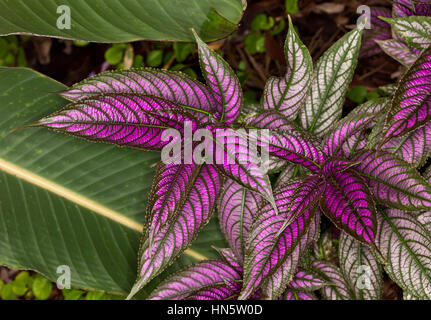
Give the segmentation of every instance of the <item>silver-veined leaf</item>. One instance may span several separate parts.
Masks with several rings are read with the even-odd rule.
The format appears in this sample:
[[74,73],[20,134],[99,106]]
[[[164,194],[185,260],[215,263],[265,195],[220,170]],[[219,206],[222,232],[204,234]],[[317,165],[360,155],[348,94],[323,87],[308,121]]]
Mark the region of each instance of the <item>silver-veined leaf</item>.
[[350,300],[353,298],[349,284],[344,277],[340,269],[332,263],[323,261],[314,261],[312,264],[312,270],[314,271],[323,279],[329,284],[323,287],[320,291],[322,296],[325,300]]
[[415,16],[408,16],[404,17],[400,17],[391,19],[385,18],[381,18],[391,24],[395,31],[411,46],[420,49],[424,49],[428,47],[431,43],[431,17]]

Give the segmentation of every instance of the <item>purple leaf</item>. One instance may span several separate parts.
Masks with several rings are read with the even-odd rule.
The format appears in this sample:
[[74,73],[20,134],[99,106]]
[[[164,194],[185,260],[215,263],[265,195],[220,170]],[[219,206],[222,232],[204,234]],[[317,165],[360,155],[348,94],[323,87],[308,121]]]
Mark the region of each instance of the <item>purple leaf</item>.
[[379,226],[377,240],[377,245],[386,258],[385,270],[392,280],[396,282],[402,289],[419,298],[428,300],[431,299],[431,234],[412,214],[397,210],[390,209],[388,210],[379,212],[378,219]]
[[201,67],[203,75],[217,102],[216,108],[220,122],[223,122],[229,124],[233,123],[241,113],[242,101],[242,90],[238,79],[236,75],[229,65],[215,52],[206,45],[198,36],[194,31],[195,38],[198,45],[198,49]]
[[321,279],[318,275],[312,272],[306,271],[298,271],[294,276],[292,281],[288,284],[288,288],[297,290],[302,291],[313,291],[317,290],[321,288],[325,285],[325,281]]
[[258,207],[262,199],[259,195],[246,189],[234,181],[229,179],[225,179],[224,187],[219,200],[218,206],[219,218],[221,229],[234,253],[241,263],[243,263],[244,250],[246,241],[252,222],[258,211]]
[[424,126],[420,127],[406,135],[402,137],[393,138],[384,144],[383,144],[381,148],[386,151],[397,154],[399,158],[404,160],[410,163],[415,167],[419,167],[423,165],[431,154],[431,122],[427,122]]
[[241,261],[230,248],[217,248],[213,246],[212,246],[220,255],[226,263],[227,263],[236,270],[242,275],[243,272],[242,263]]
[[[293,182],[274,191],[274,195],[280,212],[278,216],[271,206],[267,205],[263,207],[253,224],[247,240],[246,252],[245,254],[243,288],[239,299],[246,299],[269,277],[286,261],[297,246],[313,221],[318,209],[318,200],[321,194],[322,186],[320,179],[314,178],[308,179],[308,184],[303,186],[302,199],[295,204],[298,211],[303,213],[295,220],[287,225],[286,221],[291,217],[287,216],[291,198],[299,186],[299,182]],[[296,211],[291,213],[295,215]]]
[[419,55],[414,51],[417,51],[410,47],[402,41],[393,39],[381,41],[376,41],[382,50],[391,57],[407,67],[409,67],[417,60]]
[[393,9],[392,13],[394,17],[399,17],[410,16],[414,15],[415,11],[415,8],[413,4],[412,0],[393,0],[393,4],[392,9]]
[[215,112],[214,107],[216,103],[208,87],[192,79],[184,74],[165,70],[145,69],[127,70],[101,73],[83,81],[73,86],[67,91],[60,95],[71,100],[79,100],[97,95],[114,94],[137,94],[157,96],[173,102],[173,103],[187,107],[189,112],[193,114],[200,119],[204,120],[208,120],[208,114]]
[[383,288],[383,279],[381,267],[368,247],[362,245],[343,231],[340,236],[338,248],[338,254],[340,263],[340,267],[343,274],[354,294],[356,299],[365,300],[377,300],[381,299]]
[[395,155],[386,152],[364,151],[355,156],[352,161],[361,161],[356,168],[359,174],[367,178],[370,187],[376,199],[383,204],[388,206],[405,210],[414,211],[430,208],[431,204],[431,187],[418,172],[408,163],[400,159]]
[[322,172],[323,176],[328,177],[335,174],[340,173],[357,164],[357,162],[354,162],[350,161],[343,157],[331,157],[326,161],[322,167],[321,174]]
[[160,284],[151,294],[148,299],[151,300],[222,300],[237,296],[240,290],[240,284],[238,283],[241,279],[241,275],[233,268],[229,264],[219,261],[205,261],[191,266],[184,270],[177,273]]
[[283,263],[269,278],[265,285],[265,294],[268,299],[277,299],[291,281],[294,275],[301,258],[302,258],[311,244],[317,241],[319,237],[320,213],[317,212],[312,223],[311,223],[307,232],[300,240],[293,251]]
[[339,228],[345,231],[360,241],[367,244],[373,244],[376,230],[376,219],[375,221],[376,210],[372,196],[364,180],[358,174],[351,170],[347,170],[340,173],[334,173],[333,175],[326,177],[326,187],[324,195],[321,199],[320,206],[323,213]]
[[360,57],[371,56],[381,51],[376,43],[376,40],[382,40],[391,39],[392,36],[391,31],[391,26],[377,17],[381,16],[391,18],[391,10],[384,8],[378,7],[376,8],[371,8],[371,29],[365,29],[363,33],[363,37],[362,46],[360,52]]
[[393,137],[404,135],[424,125],[427,121],[431,120],[431,47],[424,51],[418,59],[401,79],[393,101],[392,106],[388,113],[385,126],[386,128],[384,135],[386,141]]
[[184,109],[164,99],[149,96],[123,95],[107,95],[87,99],[68,105],[64,109],[38,121],[34,126],[43,126],[78,137],[93,141],[112,143],[122,146],[127,146],[150,150],[160,150],[170,142],[161,140],[162,132],[166,129],[175,129],[182,133],[184,132],[184,122],[189,121],[192,126],[192,131],[197,130],[197,121],[192,115],[185,113]]
[[300,40],[295,30],[289,16],[289,30],[286,38],[285,47],[285,54],[287,61],[287,71],[285,76],[280,78],[273,77],[269,78],[266,84],[263,96],[263,105],[264,109],[273,110],[277,110],[284,114],[289,119],[294,120],[299,110],[303,104],[310,87],[313,73],[313,65],[311,57],[307,49]]
[[339,268],[332,264],[332,263],[320,261],[314,261],[312,264],[312,269],[316,272],[328,283],[330,283],[330,285],[323,287],[321,290],[322,295],[325,300],[351,300],[351,294],[349,285],[343,276],[343,275]]
[[149,235],[149,242],[151,246],[155,234],[164,226],[166,222],[176,217],[183,208],[183,204],[185,200],[185,196],[193,186],[194,180],[200,173],[200,167],[196,165],[190,165],[182,164],[178,165],[170,164],[166,164],[159,162],[153,181],[153,185],[149,197],[146,219],[147,219],[147,231]]
[[299,128],[290,120],[284,115],[278,111],[272,110],[266,110],[260,113],[248,115],[244,120],[244,122],[248,128],[263,129],[268,129],[280,131],[284,131],[299,130]]
[[419,1],[415,3],[415,11],[416,9],[415,15],[418,16],[431,16],[431,1],[429,0],[419,0]]
[[293,289],[287,289],[280,299],[281,300],[318,300],[316,296],[312,293],[311,292],[307,292],[297,291]]
[[144,240],[140,249],[139,266],[139,276],[129,296],[132,296],[173,262],[182,252],[188,248],[196,237],[200,229],[207,224],[214,210],[216,202],[221,190],[221,178],[212,166],[202,165],[201,170],[193,185],[184,196],[185,201],[183,202],[182,207],[178,210],[179,214],[174,219],[158,230],[154,237],[151,247],[148,238],[148,230],[144,235]]

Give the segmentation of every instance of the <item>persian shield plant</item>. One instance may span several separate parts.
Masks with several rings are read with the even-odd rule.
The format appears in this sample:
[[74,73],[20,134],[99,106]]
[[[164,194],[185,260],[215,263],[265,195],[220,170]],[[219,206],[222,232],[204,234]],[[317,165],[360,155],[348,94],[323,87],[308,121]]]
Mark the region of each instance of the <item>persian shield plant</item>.
[[[342,119],[344,100],[357,64],[364,24],[346,34],[324,53],[314,65],[307,49],[301,41],[290,20],[285,45],[287,68],[285,76],[268,78],[261,102],[256,111],[249,113],[245,111],[240,83],[230,66],[195,34],[204,84],[180,73],[153,69],[138,69],[101,73],[75,85],[59,94],[71,101],[66,107],[26,126],[43,127],[94,142],[102,142],[165,154],[179,153],[171,162],[159,161],[148,200],[146,222],[138,258],[138,276],[128,298],[133,297],[171,265],[188,248],[215,212],[229,248],[216,248],[221,259],[198,262],[168,277],[151,292],[149,299],[259,299],[306,300],[318,299],[314,291],[320,290],[322,297],[328,299],[380,299],[382,290],[382,269],[404,290],[406,297],[431,299],[431,231],[428,211],[431,207],[431,187],[428,174],[422,175],[418,169],[426,163],[431,149],[428,126],[431,115],[431,50],[424,39],[414,39],[422,46],[418,55],[400,80],[393,96],[376,99],[359,106]],[[328,259],[323,242],[328,236],[328,221],[341,233],[335,259]],[[359,274],[361,268],[368,271],[368,285],[360,285]],[[204,152],[203,161],[190,161]],[[222,143],[214,137],[222,130]],[[266,151],[270,158],[261,163]],[[211,135],[203,140],[203,130]]]

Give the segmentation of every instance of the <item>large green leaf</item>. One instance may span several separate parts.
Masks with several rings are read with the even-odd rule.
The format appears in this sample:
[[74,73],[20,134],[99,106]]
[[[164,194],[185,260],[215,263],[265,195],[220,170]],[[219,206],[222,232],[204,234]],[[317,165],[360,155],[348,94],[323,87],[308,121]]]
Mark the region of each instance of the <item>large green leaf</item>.
[[[192,41],[193,39],[190,29],[194,28],[203,40],[208,41],[225,37],[235,30],[242,16],[243,6],[242,0],[61,0],[39,1],[28,1],[0,0],[0,34],[14,34],[18,33],[42,35],[54,37],[100,42],[126,42],[145,39],[156,40],[167,40]],[[61,29],[57,27],[57,21],[61,22],[60,27],[67,27],[61,15],[67,11],[57,10],[62,5],[68,6],[70,10],[70,29]]]
[[[153,171],[152,167],[160,158],[159,154],[101,144],[94,144],[65,135],[57,134],[45,129],[31,128],[10,132],[15,128],[32,122],[64,106],[68,102],[52,92],[64,91],[64,86],[29,69],[0,68],[0,263],[15,268],[32,269],[41,272],[54,281],[58,278],[57,266],[68,265],[71,269],[71,285],[81,288],[102,290],[115,293],[128,293],[136,278],[138,248],[143,224],[147,194],[151,186]],[[193,245],[170,269],[150,284],[148,289],[154,286],[169,273],[197,260],[218,257],[211,249],[210,244],[222,247],[226,245],[216,221],[212,221]]]

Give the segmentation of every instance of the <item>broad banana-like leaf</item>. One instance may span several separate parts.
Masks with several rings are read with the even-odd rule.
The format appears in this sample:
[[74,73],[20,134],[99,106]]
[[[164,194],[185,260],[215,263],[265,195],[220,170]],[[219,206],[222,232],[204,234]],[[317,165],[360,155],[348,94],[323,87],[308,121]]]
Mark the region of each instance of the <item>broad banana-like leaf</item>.
[[394,281],[404,290],[421,299],[431,299],[431,234],[413,215],[399,210],[390,209],[385,211],[381,210],[378,215],[379,225],[377,237],[377,244],[380,250],[387,259],[387,263],[384,267],[390,278]]
[[344,277],[340,269],[332,263],[323,261],[314,261],[312,264],[312,270],[316,272],[319,276],[325,280],[329,285],[323,287],[320,291],[322,295],[325,300],[349,300],[353,299],[351,289],[349,284]]
[[200,61],[202,72],[206,81],[212,92],[217,102],[215,108],[218,112],[217,117],[219,121],[228,124],[233,123],[241,113],[242,103],[242,89],[239,81],[235,73],[226,61],[221,56],[206,45],[195,33],[196,43],[197,41]]
[[368,248],[357,241],[346,233],[342,232],[339,239],[338,253],[340,264],[340,268],[345,278],[349,282],[356,299],[365,300],[380,300],[382,295],[383,287],[382,268]]
[[320,201],[320,206],[323,213],[339,228],[345,231],[359,241],[368,244],[373,245],[376,229],[376,210],[373,198],[364,179],[352,170],[345,170],[345,171],[333,174],[326,179],[326,188],[323,196]]
[[110,93],[123,94],[139,94],[156,96],[163,98],[183,107],[200,119],[208,121],[214,111],[214,107],[216,103],[214,98],[208,87],[182,73],[156,69],[146,68],[141,68],[111,72],[111,71],[104,72],[84,80],[76,84],[66,91],[61,93],[62,96],[72,101]]
[[205,41],[213,41],[228,36],[236,29],[245,8],[244,2],[240,0],[213,0],[201,1],[177,0],[173,1],[155,0],[136,1],[128,0],[93,0],[89,1],[81,0],[55,0],[44,2],[42,7],[38,1],[14,1],[0,0],[1,35],[14,34],[26,34],[96,42],[128,42],[146,39],[151,40],[161,40],[192,41],[193,39],[190,29],[194,28]]
[[431,17],[415,16],[408,16],[404,17],[393,18],[395,19],[381,18],[385,21],[391,24],[394,29],[409,45],[418,49],[424,49],[430,46],[431,42]]
[[393,39],[381,41],[376,41],[379,47],[387,54],[391,57],[396,60],[404,66],[409,67],[416,61],[419,55],[416,51],[403,42],[399,40]]
[[213,166],[209,165],[201,165],[201,169],[192,187],[188,189],[181,207],[178,211],[179,214],[171,221],[163,226],[154,234],[154,238],[151,243],[148,238],[148,231],[144,234],[140,250],[139,259],[138,278],[128,297],[132,297],[155,277],[176,260],[182,252],[188,248],[196,237],[198,233],[208,222],[215,208],[216,202],[221,190],[221,178]]
[[367,179],[371,190],[378,201],[387,206],[401,209],[411,211],[425,210],[431,208],[431,187],[415,168],[405,161],[398,158],[396,155],[381,151],[364,151],[357,154],[352,160],[360,162],[356,167],[357,172]]
[[386,141],[393,137],[402,136],[407,134],[422,126],[431,119],[431,47],[423,52],[421,55],[401,79],[393,100],[392,105],[387,115],[384,135]]
[[253,219],[257,214],[259,205],[263,200],[259,195],[248,190],[231,179],[225,179],[223,188],[218,205],[219,218],[221,229],[234,253],[242,264],[244,260],[244,251],[247,237],[251,227]]
[[167,100],[151,96],[146,96],[127,94],[114,94],[85,99],[71,104],[61,110],[43,118],[30,126],[43,126],[59,132],[63,132],[74,136],[96,142],[103,142],[149,150],[159,151],[168,144],[173,142],[162,139],[162,133],[167,129],[176,129],[184,138],[185,122],[190,123],[192,133],[198,128],[198,120],[192,115],[184,111],[184,109]]
[[274,77],[269,78],[266,84],[263,96],[263,105],[264,109],[281,111],[290,120],[295,120],[297,113],[302,106],[309,90],[313,74],[313,63],[309,51],[301,41],[292,24],[289,16],[289,28],[285,44],[285,54],[287,61],[287,71],[285,76],[280,78]]
[[240,290],[240,286],[241,274],[225,262],[209,260],[195,264],[167,279],[153,291],[148,299],[153,300],[223,300],[237,296]]
[[307,97],[304,107],[300,112],[300,118],[302,126],[308,131],[322,137],[326,133],[327,133],[333,123],[341,117],[343,103],[357,63],[359,50],[361,42],[361,33],[364,26],[360,25],[358,28],[348,33],[334,44],[318,61],[314,71],[314,75],[310,93]]
[[[16,269],[31,269],[43,274],[55,283],[60,275],[57,268],[70,268],[71,282],[72,287],[93,290],[101,290],[125,295],[129,292],[136,277],[139,238],[144,226],[146,201],[154,172],[151,167],[160,159],[160,154],[116,147],[106,144],[94,144],[65,135],[37,128],[21,130],[11,133],[12,129],[31,123],[67,104],[66,100],[49,92],[58,92],[66,89],[63,85],[28,69],[0,68],[0,113],[2,120],[0,126],[0,192],[2,196],[0,206],[0,264]],[[226,245],[216,221],[212,221],[196,240],[190,250],[180,257],[168,270],[172,272],[198,260],[217,257],[216,253],[208,249],[210,243],[222,247]],[[148,289],[152,288],[165,277],[166,272],[149,284]],[[141,298],[150,292],[144,289]]]
[[[261,283],[268,279],[289,257],[308,230],[315,218],[318,208],[318,200],[322,191],[322,184],[319,178],[308,179],[308,184],[303,184],[302,199],[298,199],[297,207],[303,213],[288,225],[286,222],[289,218],[287,210],[283,210],[279,202],[284,201],[283,208],[289,208],[290,200],[300,184],[300,182],[293,182],[274,191],[278,203],[280,214],[276,213],[271,206],[267,205],[263,207],[253,224],[248,236],[245,254],[243,288],[241,293],[239,299],[247,299],[257,290]],[[288,278],[285,285],[291,280]],[[283,293],[284,289],[279,294]]]

